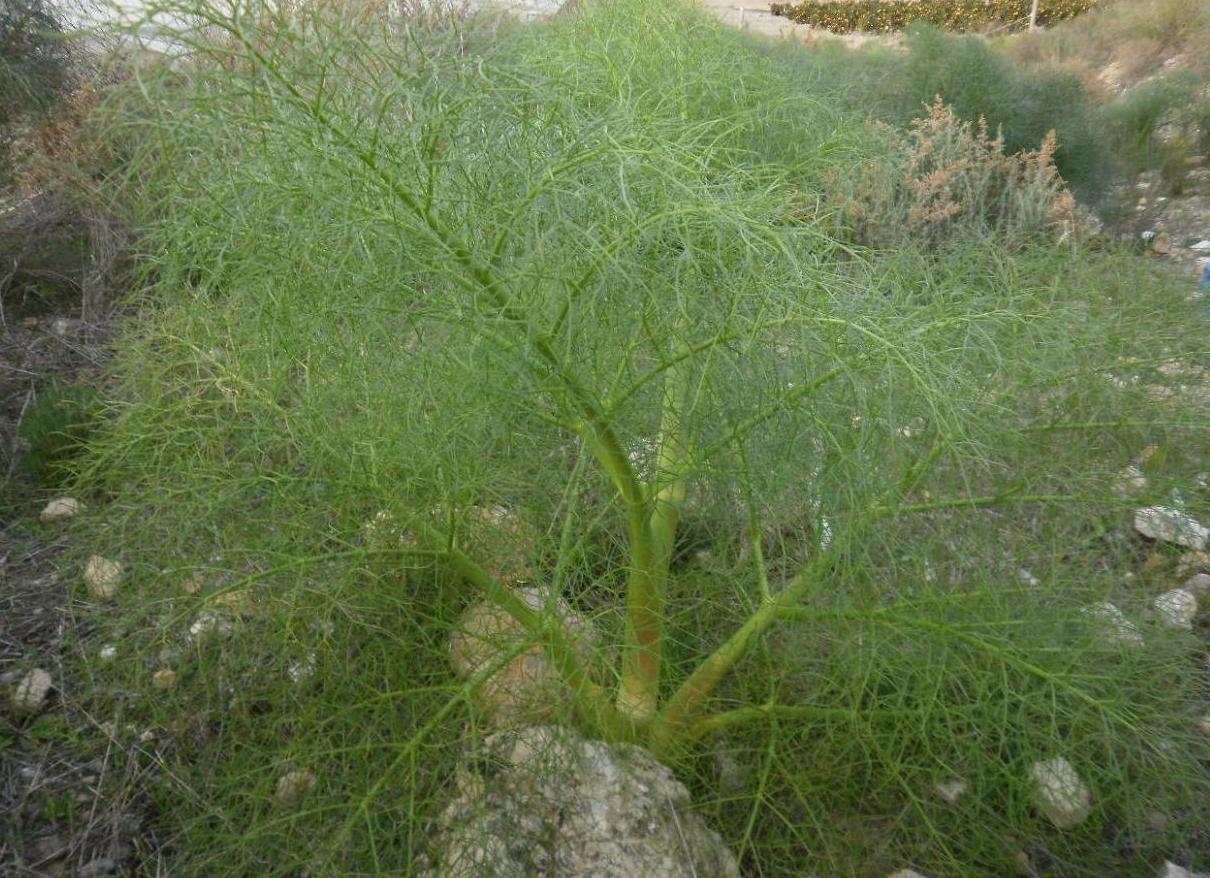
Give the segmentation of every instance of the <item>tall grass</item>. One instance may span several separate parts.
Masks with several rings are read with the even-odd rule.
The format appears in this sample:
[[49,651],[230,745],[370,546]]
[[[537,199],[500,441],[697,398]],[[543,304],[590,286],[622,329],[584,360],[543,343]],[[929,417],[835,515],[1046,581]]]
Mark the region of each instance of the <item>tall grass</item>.
[[[1023,849],[1057,869],[1143,874],[1174,839],[1199,847],[1194,804],[1208,787],[1193,721],[1199,684],[1190,638],[1145,626],[1146,650],[1108,644],[1083,608],[1111,596],[1135,615],[1148,598],[1123,586],[1133,550],[1117,534],[1126,513],[1106,479],[1149,441],[1179,449],[1203,436],[1205,413],[1155,403],[1149,366],[1204,359],[1183,294],[1127,260],[1041,247],[1010,256],[990,237],[969,237],[937,253],[860,251],[843,243],[824,185],[830,169],[878,155],[881,142],[859,119],[827,106],[768,56],[689,9],[618,1],[546,27],[413,27],[368,16],[198,4],[169,11],[207,27],[183,35],[194,55],[145,77],[111,117],[114,135],[142,145],[126,194],[143,214],[148,299],[118,358],[123,384],[79,482],[98,508],[90,547],[121,558],[133,573],[121,600],[96,616],[101,637],[123,637],[119,659],[96,673],[98,715],[156,727],[164,737],[159,804],[176,874],[399,874],[415,870],[462,747],[484,731],[474,680],[456,677],[446,647],[465,607],[486,599],[503,608],[554,663],[570,693],[560,719],[601,736],[642,741],[676,766],[752,874],[872,873],[910,863],[938,875],[1002,874]],[[1066,754],[1095,789],[1095,814],[1078,831],[1057,832],[1029,807],[1031,762]],[[274,780],[289,769],[313,770],[320,783],[297,809],[273,801]],[[588,655],[555,607],[563,597],[600,632]],[[972,792],[952,810],[929,791],[950,774],[967,778]],[[1158,491],[1189,464],[1174,452],[1154,474]],[[526,578],[549,598],[537,611],[511,587]],[[178,672],[177,688],[154,692],[149,678],[161,666]],[[734,762],[736,783],[718,783],[716,754]],[[1139,385],[1108,380],[1124,370],[1148,374]],[[1158,808],[1171,819],[1156,831],[1142,817]]]

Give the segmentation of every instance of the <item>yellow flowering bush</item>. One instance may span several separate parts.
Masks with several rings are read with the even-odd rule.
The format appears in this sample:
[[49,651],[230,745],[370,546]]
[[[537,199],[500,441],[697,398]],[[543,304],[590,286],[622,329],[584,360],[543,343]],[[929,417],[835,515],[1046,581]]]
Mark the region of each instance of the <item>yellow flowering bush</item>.
[[[860,31],[882,32],[902,30],[915,21],[926,21],[949,31],[968,31],[999,24],[1023,26],[1029,22],[1032,0],[853,0],[847,3],[840,0],[806,0],[798,3],[773,3],[770,8],[773,13],[799,22],[841,33]],[[1036,23],[1046,25],[1074,17],[1091,9],[1098,0],[1039,0]]]

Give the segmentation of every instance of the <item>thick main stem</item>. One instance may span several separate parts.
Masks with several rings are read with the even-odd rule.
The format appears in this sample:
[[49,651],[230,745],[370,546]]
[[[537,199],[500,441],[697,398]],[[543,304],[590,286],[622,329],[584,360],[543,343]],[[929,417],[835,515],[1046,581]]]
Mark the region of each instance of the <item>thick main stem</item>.
[[665,593],[679,516],[686,494],[684,466],[687,457],[684,436],[684,415],[691,377],[690,359],[681,359],[665,376],[659,452],[654,484],[658,487],[650,513],[644,507],[638,520],[631,509],[632,568],[627,591],[628,611],[618,708],[639,719],[654,716],[658,706],[666,602]]
[[665,746],[687,734],[699,716],[707,700],[733,666],[745,656],[754,640],[762,634],[789,608],[797,604],[833,556],[836,546],[829,552],[822,552],[775,596],[762,602],[759,608],[719,647],[697,667],[672,696],[654,722],[651,731],[652,740],[658,746]]

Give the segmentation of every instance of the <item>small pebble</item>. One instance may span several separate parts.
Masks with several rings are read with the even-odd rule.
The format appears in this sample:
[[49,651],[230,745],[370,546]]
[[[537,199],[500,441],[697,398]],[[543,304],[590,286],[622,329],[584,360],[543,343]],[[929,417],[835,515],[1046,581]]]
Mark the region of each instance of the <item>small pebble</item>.
[[275,794],[279,801],[289,805],[297,804],[305,794],[315,787],[318,778],[311,772],[304,770],[290,772],[280,777],[277,783]]
[[964,780],[956,778],[937,784],[934,789],[937,795],[947,804],[951,806],[956,806],[961,798],[968,790],[968,786]]
[[90,593],[94,598],[104,601],[111,600],[116,594],[123,578],[124,572],[121,564],[98,555],[93,555],[86,562],[83,579]]
[[99,649],[98,656],[102,661],[111,661],[116,657],[117,653],[116,645],[106,644]]
[[1143,636],[1135,624],[1128,619],[1117,606],[1110,602],[1102,602],[1093,605],[1085,610],[1085,614],[1094,618],[1103,623],[1103,631],[1106,637],[1110,642],[1124,644],[1132,646],[1141,646],[1144,642]]
[[44,707],[53,684],[51,675],[43,669],[35,668],[25,675],[14,691],[12,701],[14,711],[21,715],[33,715],[41,712]]
[[1132,464],[1122,470],[1113,490],[1120,496],[1126,496],[1140,492],[1146,488],[1148,484],[1147,478],[1139,466]]
[[1200,573],[1191,577],[1184,583],[1183,588],[1199,598],[1210,598],[1210,574]]
[[189,628],[189,636],[191,640],[199,640],[211,634],[225,636],[230,634],[232,630],[230,622],[215,612],[205,611],[196,616]]
[[287,674],[293,682],[299,683],[315,675],[317,664],[317,657],[315,653],[312,653],[303,660],[291,663],[287,669]]
[[1158,878],[1208,878],[1204,873],[1195,873],[1187,869],[1169,861],[1165,861]]
[[1191,630],[1193,626],[1193,621],[1197,614],[1197,599],[1192,593],[1183,589],[1174,589],[1157,597],[1153,603],[1155,609],[1164,623],[1170,627],[1185,630]]
[[1202,526],[1197,520],[1174,508],[1162,506],[1155,506],[1136,509],[1134,516],[1134,526],[1136,531],[1150,539],[1182,545],[1195,550],[1205,550],[1210,536],[1210,530]]
[[74,517],[82,511],[83,505],[76,499],[72,497],[61,497],[50,500],[40,513],[40,521],[44,524],[51,524]]
[[1031,769],[1031,776],[1035,784],[1035,805],[1057,828],[1064,829],[1072,828],[1086,819],[1091,809],[1091,793],[1070,762],[1063,757],[1056,757],[1048,760],[1036,762]]

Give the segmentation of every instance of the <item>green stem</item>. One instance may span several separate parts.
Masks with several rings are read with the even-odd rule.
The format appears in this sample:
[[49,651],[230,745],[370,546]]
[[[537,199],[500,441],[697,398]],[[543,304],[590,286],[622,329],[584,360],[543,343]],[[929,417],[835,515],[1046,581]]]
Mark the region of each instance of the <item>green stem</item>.
[[646,719],[657,711],[660,684],[667,580],[680,513],[688,490],[683,474],[686,453],[684,437],[684,417],[692,377],[691,360],[683,357],[670,368],[665,377],[658,461],[654,482],[661,485],[654,498],[654,506],[648,515],[645,507],[641,518],[632,529],[632,568],[627,593],[628,612],[626,634],[623,649],[622,672],[617,702],[620,709],[633,716]]
[[801,719],[834,721],[839,719],[851,721],[863,715],[893,716],[911,716],[918,712],[910,710],[890,710],[886,709],[870,710],[809,705],[789,705],[769,703],[762,705],[750,706],[707,716],[694,723],[687,734],[690,739],[695,740],[733,726],[754,722],[782,719]]
[[[605,689],[593,681],[584,671],[577,657],[574,639],[556,615],[542,613],[529,606],[519,595],[490,574],[461,550],[452,546],[446,546],[443,553],[446,561],[455,571],[481,590],[487,600],[503,609],[540,643],[564,682],[575,696],[577,705],[584,718],[612,740],[629,740],[635,737],[635,725],[613,706]],[[444,536],[427,528],[423,534],[426,541],[445,545]]]
[[789,608],[798,603],[806,591],[829,564],[837,551],[837,542],[829,550],[821,552],[773,598],[762,602],[760,606],[730,637],[699,665],[674,693],[656,718],[651,730],[651,737],[656,746],[664,746],[687,733],[695,723],[706,701],[733,666],[746,654],[754,640],[762,634]]
[[1020,503],[1073,502],[1082,499],[1072,495],[1013,495],[1009,494],[974,497],[955,498],[916,504],[906,504],[898,506],[887,506],[875,507],[872,511],[874,520],[898,515],[950,509],[981,508]]

